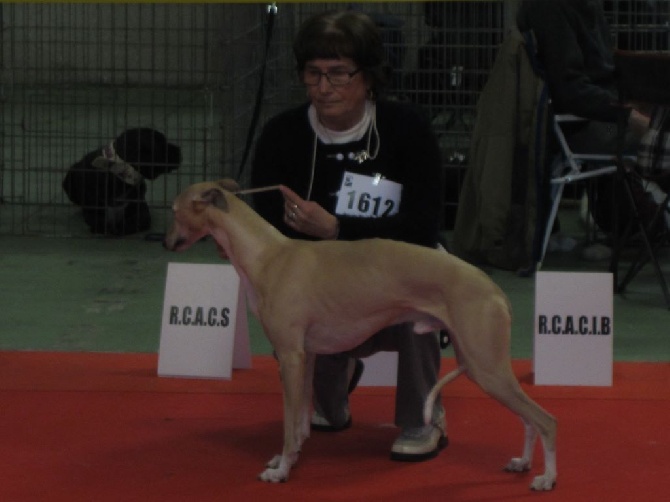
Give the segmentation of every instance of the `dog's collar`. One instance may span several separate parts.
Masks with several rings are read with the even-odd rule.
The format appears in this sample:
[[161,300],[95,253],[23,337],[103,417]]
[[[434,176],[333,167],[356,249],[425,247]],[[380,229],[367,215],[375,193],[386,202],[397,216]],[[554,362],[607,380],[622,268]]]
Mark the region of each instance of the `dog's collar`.
[[114,146],[114,140],[101,149],[101,155],[95,158],[91,163],[95,168],[107,171],[113,174],[123,182],[132,186],[138,186],[143,179],[142,175],[131,165],[123,160],[116,152]]

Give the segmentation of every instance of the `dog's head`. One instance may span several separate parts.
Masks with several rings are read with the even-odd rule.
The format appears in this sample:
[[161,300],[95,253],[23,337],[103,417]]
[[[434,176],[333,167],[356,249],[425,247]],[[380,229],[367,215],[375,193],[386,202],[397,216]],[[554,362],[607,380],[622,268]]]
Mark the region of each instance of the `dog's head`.
[[178,168],[182,160],[181,147],[168,142],[164,134],[157,130],[150,128],[128,128],[114,140],[114,148],[119,157],[137,169],[143,177],[153,180],[162,174],[172,171]]
[[[206,213],[209,208],[214,207],[222,211],[228,211],[228,202],[227,197],[231,197],[231,192],[239,191],[239,186],[233,179],[224,179],[214,182],[205,182],[192,185],[176,197],[172,207],[174,220],[171,228],[167,233],[163,244],[166,249],[173,251],[182,251],[187,249],[193,244],[210,233],[209,221]],[[219,248],[220,253],[224,252]]]

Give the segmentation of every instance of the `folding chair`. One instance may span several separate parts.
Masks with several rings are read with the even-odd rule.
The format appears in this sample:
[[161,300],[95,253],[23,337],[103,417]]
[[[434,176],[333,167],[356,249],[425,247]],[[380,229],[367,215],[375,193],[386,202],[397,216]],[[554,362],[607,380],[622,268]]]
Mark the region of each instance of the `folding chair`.
[[[653,181],[659,181],[665,185],[666,195],[651,219],[644,219],[632,186],[640,177],[644,177],[632,162],[627,162],[623,155],[623,141],[627,125],[622,122],[619,126],[619,147],[617,165],[617,185],[622,187],[625,201],[630,209],[630,222],[624,231],[620,232],[618,220],[615,216],[615,236],[616,240],[610,268],[614,278],[615,292],[623,293],[630,282],[647,263],[651,263],[664,296],[667,307],[670,308],[670,292],[656,253],[659,246],[668,241],[668,229],[663,218],[670,199],[670,173],[658,175]],[[670,52],[616,51],[614,57],[618,75],[619,95],[622,103],[634,102],[668,106],[670,102]],[[636,256],[631,262],[623,279],[619,280],[619,271],[623,248],[631,243],[631,235],[637,230],[639,248]]]
[[565,124],[587,121],[584,118],[567,114],[553,114],[552,121],[553,130],[560,149],[558,156],[552,164],[549,182],[550,187],[551,207],[545,223],[542,244],[537,261],[537,271],[541,268],[551,236],[565,186],[569,184],[601,176],[612,175],[617,171],[615,154],[581,154],[573,151],[566,140],[563,128]]
[[[588,119],[568,114],[557,114],[553,112],[547,85],[545,81],[543,92],[548,118],[540,117],[545,112],[538,106],[538,116],[535,121],[540,129],[543,120],[548,120],[559,151],[552,161],[547,184],[538,183],[538,223],[536,234],[541,240],[536,239],[535,260],[536,270],[540,270],[548,247],[565,186],[569,184],[583,181],[602,176],[612,175],[617,172],[616,155],[612,154],[584,154],[573,151],[567,142],[563,128],[567,125],[579,122],[584,122]],[[529,59],[536,74],[544,81],[544,71],[537,57],[537,49],[533,32],[524,32],[523,34]],[[546,178],[546,165],[541,161],[536,164],[536,179],[541,180]],[[546,193],[548,187],[550,206],[545,218],[544,206],[540,202],[542,196]],[[535,151],[538,159],[543,158]]]

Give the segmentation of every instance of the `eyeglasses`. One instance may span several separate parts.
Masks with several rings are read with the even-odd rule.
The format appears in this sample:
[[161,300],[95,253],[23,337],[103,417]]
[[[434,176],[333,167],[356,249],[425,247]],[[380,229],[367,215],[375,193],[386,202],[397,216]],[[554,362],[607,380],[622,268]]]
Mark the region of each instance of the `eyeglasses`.
[[348,71],[341,69],[335,69],[325,72],[321,72],[319,69],[311,68],[302,71],[302,80],[305,85],[310,86],[314,86],[319,85],[322,76],[325,76],[327,80],[332,86],[336,87],[348,85],[352,80],[354,76],[363,69],[359,68],[353,71]]

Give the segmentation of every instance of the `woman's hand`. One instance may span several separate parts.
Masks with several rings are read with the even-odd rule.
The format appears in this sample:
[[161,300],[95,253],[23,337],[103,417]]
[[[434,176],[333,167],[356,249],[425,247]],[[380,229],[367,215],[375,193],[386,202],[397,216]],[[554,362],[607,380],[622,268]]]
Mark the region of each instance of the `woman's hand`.
[[312,201],[304,200],[288,187],[281,185],[279,188],[284,197],[284,222],[290,227],[297,231],[310,236],[326,240],[335,240],[339,233],[339,222],[335,216],[331,214],[318,204]]

